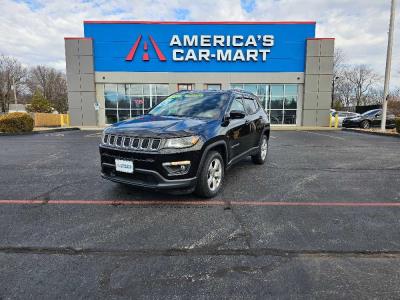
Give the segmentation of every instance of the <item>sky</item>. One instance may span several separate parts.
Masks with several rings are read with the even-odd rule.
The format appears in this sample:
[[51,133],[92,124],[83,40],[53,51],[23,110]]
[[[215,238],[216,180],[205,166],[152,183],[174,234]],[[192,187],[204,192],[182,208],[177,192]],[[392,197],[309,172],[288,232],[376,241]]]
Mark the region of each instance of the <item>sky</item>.
[[[82,0],[0,0],[0,54],[14,56],[27,66],[41,64],[45,64],[65,71],[64,46],[64,36],[83,36],[83,20],[117,20],[212,21],[317,21],[317,37],[335,37],[335,46],[343,50],[346,61],[350,64],[367,64],[373,67],[383,78],[385,66],[390,5],[390,0],[240,0],[198,0],[194,1],[170,0],[120,0],[112,1],[102,0],[98,1]],[[393,51],[392,74],[391,86],[400,86],[400,8],[397,4],[397,19],[395,25],[395,42]]]

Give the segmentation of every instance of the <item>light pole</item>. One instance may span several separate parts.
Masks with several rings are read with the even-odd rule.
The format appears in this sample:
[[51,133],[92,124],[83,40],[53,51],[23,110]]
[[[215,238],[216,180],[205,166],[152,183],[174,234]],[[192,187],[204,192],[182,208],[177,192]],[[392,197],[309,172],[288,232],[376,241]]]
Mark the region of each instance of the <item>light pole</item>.
[[[15,105],[17,105],[17,101],[16,88],[15,79],[13,75],[12,80],[12,84],[14,99]],[[17,109],[16,107],[15,109]]]
[[391,10],[389,27],[388,40],[387,52],[386,61],[385,77],[384,86],[383,108],[381,126],[381,131],[385,131],[386,127],[387,105],[387,100],[389,92],[389,86],[391,67],[392,50],[393,38],[394,26],[395,16],[396,0],[391,0]]
[[335,80],[339,79],[339,76],[334,76],[332,81],[332,85],[331,100],[331,109],[333,109],[334,98],[335,86]]

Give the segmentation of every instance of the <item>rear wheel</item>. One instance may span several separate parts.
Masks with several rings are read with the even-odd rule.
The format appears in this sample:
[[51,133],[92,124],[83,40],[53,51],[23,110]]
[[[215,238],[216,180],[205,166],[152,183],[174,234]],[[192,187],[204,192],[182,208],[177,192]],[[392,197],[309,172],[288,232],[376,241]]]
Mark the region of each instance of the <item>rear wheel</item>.
[[370,122],[366,120],[365,120],[361,122],[360,127],[365,129],[369,129],[370,127]]
[[218,193],[221,188],[223,182],[224,176],[224,162],[221,156],[218,152],[214,151],[210,151],[207,155],[201,170],[197,185],[195,190],[196,194],[202,197],[209,198],[214,197]]
[[263,164],[265,163],[268,152],[268,140],[266,135],[263,135],[261,143],[258,151],[256,155],[251,156],[252,160],[255,164]]

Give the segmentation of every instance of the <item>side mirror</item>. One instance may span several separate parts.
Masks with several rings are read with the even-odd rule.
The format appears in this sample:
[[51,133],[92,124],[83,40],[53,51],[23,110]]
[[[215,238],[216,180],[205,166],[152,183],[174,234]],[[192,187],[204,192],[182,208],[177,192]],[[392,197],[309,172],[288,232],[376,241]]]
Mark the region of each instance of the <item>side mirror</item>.
[[241,119],[246,117],[244,116],[246,116],[244,111],[236,110],[232,110],[230,113],[229,118],[232,119]]

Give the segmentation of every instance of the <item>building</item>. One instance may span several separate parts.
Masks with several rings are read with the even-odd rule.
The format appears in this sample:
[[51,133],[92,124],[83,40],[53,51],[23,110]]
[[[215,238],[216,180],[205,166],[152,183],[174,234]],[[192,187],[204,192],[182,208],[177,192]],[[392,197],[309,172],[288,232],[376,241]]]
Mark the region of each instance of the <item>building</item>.
[[84,37],[80,38],[65,37],[66,67],[67,73],[69,106],[71,125],[92,126],[101,126],[119,121],[145,113],[168,95],[179,90],[225,89],[238,88],[248,90],[259,96],[265,108],[270,114],[272,124],[307,126],[327,126],[329,122],[329,112],[331,100],[334,45],[334,38],[315,38],[316,22],[158,22],[124,21],[84,21]]

